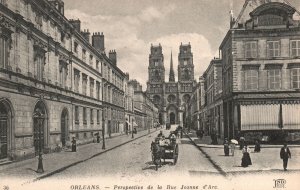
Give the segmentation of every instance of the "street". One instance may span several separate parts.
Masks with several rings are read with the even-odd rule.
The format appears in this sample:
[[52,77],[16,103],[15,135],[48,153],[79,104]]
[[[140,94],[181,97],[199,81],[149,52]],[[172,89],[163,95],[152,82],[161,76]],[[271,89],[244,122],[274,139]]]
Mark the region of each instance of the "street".
[[[50,177],[49,179],[70,178],[76,178],[84,176],[87,177],[109,177],[114,176],[114,178],[122,178],[138,180],[137,175],[142,178],[155,176],[159,175],[163,176],[175,174],[179,173],[183,175],[188,175],[192,171],[196,171],[204,173],[218,172],[212,165],[196,147],[192,145],[189,139],[187,138],[178,139],[179,149],[179,157],[176,165],[172,164],[173,160],[166,160],[166,163],[156,171],[154,165],[152,164],[151,157],[150,144],[158,133],[157,132],[137,140],[99,156],[77,165]],[[164,131],[164,134],[168,134],[170,131]]]
[[[289,172],[282,171],[281,164],[281,160],[275,159],[274,155],[278,152],[277,148],[272,148],[262,149],[261,153],[252,154],[253,165],[246,168],[239,167],[241,154],[237,149],[235,157],[224,157],[222,146],[212,148],[208,146],[201,148],[202,152],[193,144],[190,138],[186,135],[181,139],[177,139],[179,146],[179,157],[176,165],[172,165],[172,160],[166,160],[166,163],[156,171],[151,159],[150,145],[159,132],[159,131],[149,134],[96,156],[83,162],[77,163],[70,167],[58,171],[42,179],[23,183],[24,187],[33,188],[41,186],[51,189],[84,189],[83,185],[97,185],[101,188],[112,189],[123,189],[127,186],[152,185],[156,186],[160,185],[167,189],[205,189],[209,187],[212,189],[226,189],[230,188],[243,189],[250,189],[257,184],[253,183],[248,186],[243,186],[241,182],[251,179],[255,181],[260,181],[264,179],[260,186],[268,189],[274,187],[274,180],[281,179],[285,180],[290,189],[294,189],[293,187],[300,184],[295,180],[299,174],[299,158],[300,152],[299,147],[292,148],[293,159],[289,162]],[[168,135],[169,131],[163,130],[164,135]]]

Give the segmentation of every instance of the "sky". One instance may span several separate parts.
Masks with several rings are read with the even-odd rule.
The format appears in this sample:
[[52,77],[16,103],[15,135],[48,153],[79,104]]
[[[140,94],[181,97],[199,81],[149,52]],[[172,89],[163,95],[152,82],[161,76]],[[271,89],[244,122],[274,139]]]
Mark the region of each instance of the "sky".
[[[165,79],[168,81],[171,51],[173,54],[173,60],[175,75],[177,81],[177,71],[179,47],[181,43],[186,44],[190,43],[194,57],[195,77],[197,81],[209,65],[211,59],[219,56],[219,47],[229,28],[229,11],[232,10],[236,18],[243,6],[245,0],[84,0],[64,0],[65,6],[65,16],[69,19],[81,19],[81,29],[89,29],[90,33],[97,32],[103,32],[105,37],[105,42],[106,54],[113,49],[117,51],[117,65],[122,71],[130,73],[130,79],[136,79],[143,85],[143,89],[146,90],[146,83],[148,79],[148,72],[149,56],[151,44],[156,45],[160,43],[163,49],[165,70],[166,75]],[[300,10],[300,0],[288,0],[294,7]]]

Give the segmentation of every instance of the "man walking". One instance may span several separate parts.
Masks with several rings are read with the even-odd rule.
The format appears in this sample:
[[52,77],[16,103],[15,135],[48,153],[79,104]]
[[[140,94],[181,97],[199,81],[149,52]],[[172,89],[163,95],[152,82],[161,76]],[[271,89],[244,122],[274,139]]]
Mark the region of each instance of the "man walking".
[[284,145],[281,149],[280,154],[280,158],[283,159],[283,166],[285,172],[287,169],[288,159],[291,158],[291,154],[289,148],[287,147],[287,143],[284,143]]

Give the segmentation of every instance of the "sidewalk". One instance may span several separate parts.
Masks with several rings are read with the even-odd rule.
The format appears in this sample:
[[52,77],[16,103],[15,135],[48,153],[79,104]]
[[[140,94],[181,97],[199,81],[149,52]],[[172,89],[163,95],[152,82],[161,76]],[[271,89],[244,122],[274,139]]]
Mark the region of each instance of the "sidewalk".
[[[283,172],[282,161],[279,156],[280,149],[283,145],[261,145],[261,153],[253,153],[254,146],[249,146],[252,150],[250,154],[252,162],[251,166],[245,168],[241,166],[242,151],[240,150],[238,144],[236,147],[234,156],[224,156],[224,152],[223,145],[210,145],[205,143],[210,143],[205,136],[202,140],[201,140],[196,137],[195,131],[191,131],[191,133],[187,134],[188,136],[195,144],[200,150],[206,156],[219,172],[225,175],[229,174],[229,173],[233,174],[243,172],[260,172],[262,171]],[[292,159],[289,160],[288,169],[294,172],[300,172],[300,145],[289,145],[292,155]]]
[[[193,140],[197,145],[197,146],[209,148],[222,148],[223,150],[223,139],[219,139],[218,137],[218,145],[212,145],[211,142],[211,137],[209,136],[203,136],[203,138],[201,139],[198,138],[196,134],[196,131],[192,130],[191,129],[190,133],[186,133],[192,141]],[[261,148],[280,148],[284,145],[277,144],[273,145],[274,144],[261,144]],[[294,144],[292,144],[287,146],[291,147],[300,147],[300,145]],[[250,148],[254,148],[254,145],[249,145]],[[238,148],[238,145],[237,146]]]
[[[77,146],[77,152],[72,152],[68,150],[57,153],[43,154],[43,164],[45,172],[42,174],[36,173],[37,168],[38,164],[38,157],[33,158],[18,162],[16,162],[6,165],[0,166],[0,179],[19,178],[23,181],[22,183],[30,182],[41,179],[59,172],[65,169],[90,159],[103,153],[111,150],[118,147],[142,137],[149,135],[148,130],[143,131],[139,131],[136,135],[135,133],[133,140],[131,135],[124,135],[108,139],[105,140],[106,149],[102,151],[102,141],[99,143],[94,143]],[[160,130],[151,129],[150,134]]]

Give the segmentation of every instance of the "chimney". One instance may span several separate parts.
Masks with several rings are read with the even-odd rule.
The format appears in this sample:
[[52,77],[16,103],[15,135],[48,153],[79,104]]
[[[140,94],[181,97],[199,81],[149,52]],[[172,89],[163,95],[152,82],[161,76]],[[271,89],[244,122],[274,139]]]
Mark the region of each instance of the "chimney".
[[90,42],[90,33],[88,29],[86,31],[85,28],[83,32],[81,32],[81,33],[86,41],[89,42]]
[[75,20],[71,19],[72,20],[69,20],[71,24],[75,27],[75,31],[76,29],[80,34],[81,28],[81,21],[79,19]]
[[109,53],[109,58],[112,62],[115,66],[117,62],[117,58],[116,51],[114,50],[110,50]]
[[95,49],[101,53],[105,53],[104,38],[103,31],[100,35],[100,32],[95,32],[97,33],[93,33],[92,38],[92,45]]

